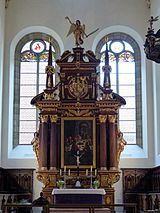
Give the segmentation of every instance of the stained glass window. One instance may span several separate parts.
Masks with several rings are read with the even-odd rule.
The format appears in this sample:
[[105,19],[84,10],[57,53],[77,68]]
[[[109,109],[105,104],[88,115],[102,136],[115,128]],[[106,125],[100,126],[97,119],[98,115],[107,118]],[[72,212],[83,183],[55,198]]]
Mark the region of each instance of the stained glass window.
[[[119,124],[120,130],[123,134],[124,138],[127,142],[127,144],[137,144],[142,146],[142,130],[141,107],[141,93],[140,66],[139,62],[140,52],[138,46],[134,40],[129,36],[125,34],[121,33],[115,33],[107,35],[108,39],[109,63],[112,68],[110,75],[111,79],[111,88],[113,92],[117,93],[121,96],[126,100],[126,105],[121,107],[119,111]],[[104,38],[98,43],[96,51],[101,61],[100,66],[100,84],[103,86],[104,73],[102,69],[104,65],[105,61],[105,57],[106,39]]]
[[[48,64],[49,39],[49,35],[39,34],[38,39],[33,33],[28,36],[24,37],[22,41],[21,40],[17,46],[16,52],[15,71],[15,89],[14,112],[14,145],[23,144],[31,144],[34,134],[38,126],[38,113],[37,109],[30,104],[32,98],[43,91],[45,89],[46,79],[45,68]],[[59,53],[59,48],[55,49],[53,45],[52,49],[52,53],[53,67],[55,63],[55,57],[58,51]],[[53,43],[55,43],[55,39],[52,39]],[[56,43],[56,48],[58,45]]]

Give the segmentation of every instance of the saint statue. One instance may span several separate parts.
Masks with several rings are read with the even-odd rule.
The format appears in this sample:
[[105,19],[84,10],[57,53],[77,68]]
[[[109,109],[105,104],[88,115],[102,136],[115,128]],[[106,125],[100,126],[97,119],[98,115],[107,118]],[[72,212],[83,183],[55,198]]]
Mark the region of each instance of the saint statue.
[[76,23],[72,23],[68,16],[66,17],[65,18],[69,21],[70,25],[71,23],[69,31],[67,35],[68,36],[72,33],[73,33],[75,38],[75,42],[76,46],[79,46],[83,44],[83,40],[85,35],[85,27],[84,23],[83,26],[80,21],[81,20],[76,20]]
[[67,15],[65,18],[66,19],[67,19],[71,25],[70,24],[70,28],[67,35],[68,36],[73,33],[75,39],[75,43],[77,47],[83,44],[83,43],[84,38],[86,38],[94,33],[100,29],[98,27],[97,29],[93,31],[88,34],[85,33],[85,25],[83,24],[81,24],[80,20],[76,20],[76,22],[75,23],[71,22],[71,21]]

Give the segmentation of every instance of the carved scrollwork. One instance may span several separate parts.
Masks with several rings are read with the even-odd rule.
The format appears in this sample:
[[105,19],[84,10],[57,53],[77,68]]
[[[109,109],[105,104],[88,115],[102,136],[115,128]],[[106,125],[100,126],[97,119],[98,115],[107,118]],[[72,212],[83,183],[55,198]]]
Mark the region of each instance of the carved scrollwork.
[[104,175],[101,176],[101,187],[108,188],[112,188],[113,184],[119,181],[120,177],[120,176],[119,172],[115,172],[117,173],[108,173]]
[[93,116],[93,112],[89,110],[74,110],[70,109],[70,110],[64,112],[64,116],[69,117],[74,117],[75,116],[80,117],[84,116],[82,117],[88,117]]
[[45,189],[48,185],[50,185],[50,179],[49,174],[45,174],[41,175],[43,174],[39,174],[38,173],[37,178],[41,183],[43,183]]
[[52,187],[50,188],[56,187],[56,174],[46,173],[40,172],[39,174],[38,172],[37,178],[42,184],[43,182],[44,188]]

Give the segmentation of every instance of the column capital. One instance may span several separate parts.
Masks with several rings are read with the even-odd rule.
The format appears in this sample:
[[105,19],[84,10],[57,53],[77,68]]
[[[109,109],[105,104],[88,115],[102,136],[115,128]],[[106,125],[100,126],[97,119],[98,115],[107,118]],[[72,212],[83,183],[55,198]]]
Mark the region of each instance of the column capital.
[[50,115],[51,124],[52,123],[56,123],[57,121],[58,116],[56,115]]
[[47,123],[48,121],[48,115],[40,115],[40,121],[43,123]]
[[108,115],[109,122],[111,123],[115,123],[116,119],[116,115]]
[[107,119],[107,115],[99,115],[99,119],[100,123],[105,123]]

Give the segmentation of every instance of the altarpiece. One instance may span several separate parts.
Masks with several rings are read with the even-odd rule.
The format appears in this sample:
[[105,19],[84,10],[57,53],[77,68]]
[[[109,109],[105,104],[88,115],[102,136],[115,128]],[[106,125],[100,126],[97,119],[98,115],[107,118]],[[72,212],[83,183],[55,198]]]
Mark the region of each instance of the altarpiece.
[[[55,86],[53,83],[53,77],[55,70],[52,64],[51,42],[49,53],[48,65],[46,68],[46,87],[42,93],[37,95],[31,100],[31,104],[35,106],[39,109],[39,129],[35,134],[33,142],[33,146],[38,162],[37,177],[43,184],[43,195],[52,202],[52,198],[51,193],[53,189],[57,187],[57,181],[65,177],[65,188],[75,188],[77,179],[80,183],[79,187],[88,188],[92,187],[91,181],[99,179],[100,187],[106,190],[105,201],[106,204],[114,203],[114,189],[113,184],[117,182],[120,178],[119,164],[120,156],[126,142],[123,138],[123,135],[119,128],[118,123],[119,108],[126,103],[122,97],[112,91],[111,87],[110,76],[111,67],[109,65],[108,49],[106,47],[105,64],[103,68],[104,74],[104,81],[103,86],[99,85],[97,74],[97,68],[100,63],[100,61],[90,49],[86,51],[79,44],[76,39],[76,46],[72,51],[66,50],[56,62],[60,69],[59,74],[60,81]],[[92,174],[92,180],[90,178]]]

